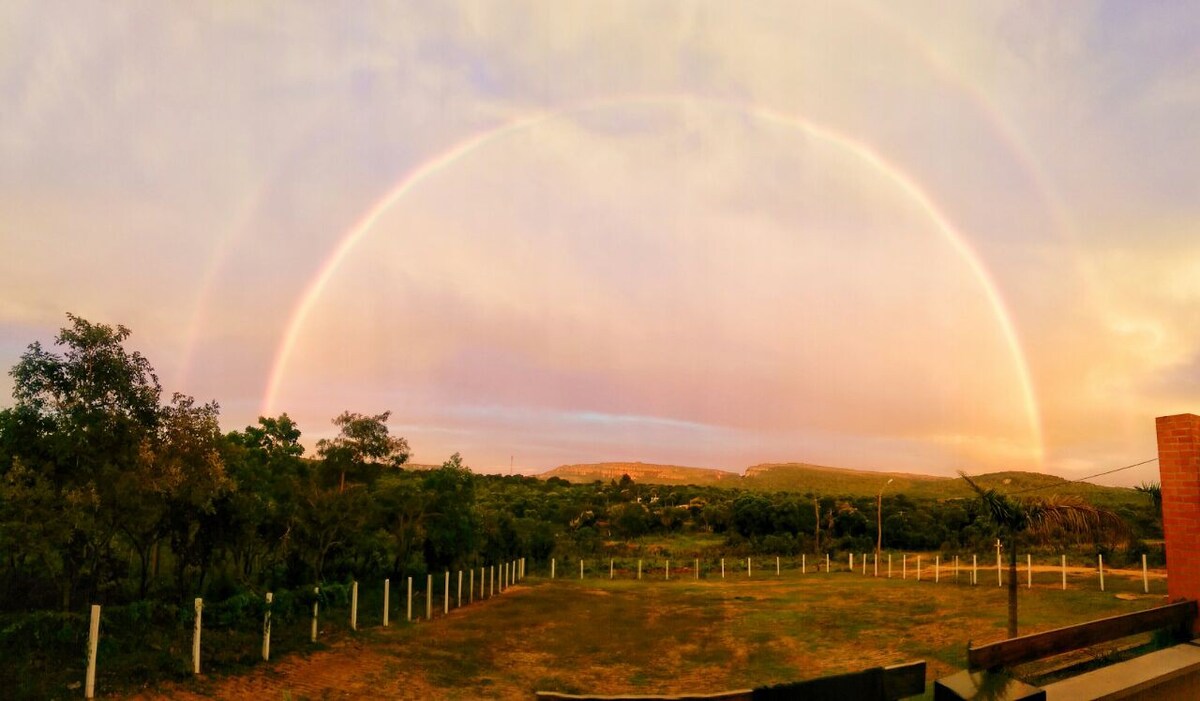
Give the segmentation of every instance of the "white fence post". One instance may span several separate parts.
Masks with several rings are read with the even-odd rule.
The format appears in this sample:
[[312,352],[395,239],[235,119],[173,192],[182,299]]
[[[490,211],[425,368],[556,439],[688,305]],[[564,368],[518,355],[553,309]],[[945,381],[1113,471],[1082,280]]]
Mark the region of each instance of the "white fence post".
[[489,598],[494,597],[495,593],[495,565],[489,567]]
[[907,572],[907,566],[906,568],[907,559],[906,554],[902,553],[902,579],[906,580]]
[[412,577],[408,575],[407,582],[407,621],[412,622],[412,596],[413,590],[412,581]]
[[351,630],[357,630],[357,615],[358,593],[358,581],[352,581],[351,600],[351,611],[350,620]]
[[271,609],[273,601],[273,593],[267,592],[265,596],[266,608],[264,615],[263,629],[262,658],[264,662],[269,661],[270,653],[271,617],[272,613]]
[[776,561],[776,573],[778,577],[781,573],[780,558],[781,557],[777,556]]
[[1002,574],[1002,564],[1000,548],[999,541],[997,547],[997,573],[998,587],[1003,587]]
[[314,599],[312,612],[311,631],[310,638],[311,642],[316,642],[318,634],[319,597],[320,587],[314,587]]
[[551,579],[554,579],[556,574],[556,559],[552,557],[551,566]]
[[862,575],[866,577],[867,561],[867,556],[864,552],[861,559],[862,565]]
[[610,579],[611,581],[614,577],[615,570],[614,567],[614,560],[610,558]]
[[1102,554],[1098,554],[1099,575],[1100,589],[1102,592],[1105,590],[1104,581],[1103,558]]
[[669,581],[669,559],[665,561],[665,579]]
[[888,555],[887,576],[890,579],[892,576],[892,555],[889,551]]
[[747,557],[747,576],[749,579],[752,575],[752,558]]
[[390,578],[385,578],[384,583],[383,608],[383,613],[382,617],[383,627],[389,627],[390,591]]
[[637,577],[638,581],[642,579],[642,561],[640,558],[638,561]]
[[584,561],[581,557],[580,562],[580,579],[582,580],[584,577]]
[[431,622],[432,618],[432,574],[427,572],[426,605],[426,620]]
[[200,674],[200,660],[203,600],[201,598],[194,599],[195,618],[194,623],[193,650],[193,672],[196,676]]
[[826,558],[826,572],[827,574],[831,572],[830,565],[830,557],[828,552],[827,551]]
[[1062,590],[1066,591],[1067,585],[1067,576],[1066,557],[1064,553],[1061,557]]
[[1148,584],[1147,561],[1147,555],[1143,553],[1142,558],[1143,579],[1144,593],[1149,593]]
[[854,562],[853,553],[849,553],[848,558],[848,568],[851,573],[855,572],[854,571]]
[[725,559],[721,557],[721,576],[723,580],[725,577]]
[[879,574],[879,555],[877,551],[873,557],[873,563],[874,577],[878,578]]
[[921,556],[918,554],[916,564],[916,581],[920,582],[921,578]]
[[1032,569],[1031,554],[1027,554],[1027,589],[1032,589]]
[[978,571],[977,554],[973,554],[972,577],[971,585],[977,585],[977,575]]
[[448,615],[449,608],[450,578],[450,573],[447,569],[444,576],[444,597],[443,601],[444,605],[444,615]]
[[940,583],[940,554],[935,557],[935,583]]
[[802,554],[802,574],[806,574],[806,554]]
[[456,608],[462,608],[462,599],[463,577],[463,571],[460,569],[458,572]]
[[474,568],[472,567],[469,571],[468,604],[473,603],[474,591]]
[[695,561],[695,579],[699,581],[700,575],[700,571],[699,560],[698,557]]
[[957,584],[959,580],[959,556],[955,554],[954,563],[954,569],[955,583]]
[[87,668],[85,686],[85,698],[89,699],[94,698],[95,679],[96,671],[100,616],[101,609],[100,605],[92,604],[90,610],[89,638],[88,647]]

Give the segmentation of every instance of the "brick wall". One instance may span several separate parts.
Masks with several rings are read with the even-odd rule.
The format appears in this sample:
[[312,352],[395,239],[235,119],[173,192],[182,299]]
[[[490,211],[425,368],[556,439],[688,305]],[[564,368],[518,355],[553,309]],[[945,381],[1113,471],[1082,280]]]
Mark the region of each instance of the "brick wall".
[[[1200,599],[1200,415],[1182,414],[1156,418],[1163,506],[1163,521],[1168,571],[1168,593],[1172,600],[1181,598]],[[1197,621],[1196,632],[1200,633],[1200,621]]]

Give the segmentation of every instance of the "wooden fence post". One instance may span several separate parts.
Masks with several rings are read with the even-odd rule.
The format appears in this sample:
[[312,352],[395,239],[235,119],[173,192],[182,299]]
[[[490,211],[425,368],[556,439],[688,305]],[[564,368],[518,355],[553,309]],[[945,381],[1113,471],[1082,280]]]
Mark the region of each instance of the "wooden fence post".
[[265,596],[266,608],[264,613],[263,632],[263,638],[261,654],[264,662],[269,661],[270,653],[271,620],[273,597],[273,593],[267,592]]
[[413,590],[412,581],[412,577],[408,575],[407,582],[407,621],[412,622],[412,596]]
[[85,698],[89,699],[94,698],[95,681],[96,671],[101,606],[93,604],[90,609],[89,635],[87,665],[85,684]]
[[700,575],[700,571],[699,560],[698,557],[695,561],[695,579],[699,581]]
[[357,630],[357,615],[358,593],[358,581],[352,581],[351,598],[351,607],[350,622],[351,630]]
[[385,578],[384,583],[383,606],[382,622],[384,628],[389,626],[390,592],[390,578]]
[[195,598],[194,603],[195,616],[194,623],[193,648],[193,672],[196,676],[200,674],[200,659],[203,603],[202,598]]
[[314,599],[312,612],[311,631],[310,640],[315,643],[317,639],[318,633],[319,598],[320,587],[314,587]]
[[1100,589],[1102,592],[1105,590],[1104,579],[1103,558],[1102,554],[1098,554],[1099,575]]

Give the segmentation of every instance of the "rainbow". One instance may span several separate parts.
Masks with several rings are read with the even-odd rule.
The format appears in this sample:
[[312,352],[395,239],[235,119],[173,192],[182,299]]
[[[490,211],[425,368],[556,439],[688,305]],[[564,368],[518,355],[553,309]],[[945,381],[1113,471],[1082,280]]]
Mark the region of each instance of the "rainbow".
[[519,117],[494,128],[474,134],[415,167],[344,233],[302,293],[292,312],[274,357],[261,405],[262,415],[271,415],[289,362],[309,314],[348,255],[388,210],[432,175],[439,173],[478,149],[514,133],[533,128],[548,121],[616,106],[639,105],[696,105],[735,111],[769,123],[797,130],[811,138],[837,147],[893,184],[924,212],[934,224],[938,233],[968,268],[983,290],[1002,332],[1018,377],[1028,421],[1033,457],[1039,466],[1044,459],[1044,446],[1039,405],[1019,335],[998,286],[969,242],[954,226],[929,194],[899,166],[888,161],[869,145],[828,127],[760,105],[682,95],[650,95],[608,98]]

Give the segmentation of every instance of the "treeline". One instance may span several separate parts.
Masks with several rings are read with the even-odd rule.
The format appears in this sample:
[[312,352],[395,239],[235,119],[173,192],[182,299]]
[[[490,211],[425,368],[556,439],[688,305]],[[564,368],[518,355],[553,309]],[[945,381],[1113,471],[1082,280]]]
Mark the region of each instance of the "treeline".
[[[12,370],[14,405],[0,412],[0,605],[8,611],[43,609],[79,610],[86,604],[158,600],[179,603],[197,595],[213,601],[328,582],[411,576],[420,581],[426,573],[469,568],[523,556],[535,564],[550,558],[625,554],[631,541],[670,537],[692,556],[873,550],[876,536],[876,500],[811,494],[747,492],[714,487],[644,485],[627,479],[576,485],[557,479],[476,475],[455,454],[436,469],[406,470],[409,445],[387,430],[388,415],[341,414],[333,420],[339,435],[319,442],[314,455],[306,455],[298,426],[285,414],[224,434],[219,427],[219,406],[175,393],[168,401],[148,360],[124,347],[130,331],[70,316],[52,351],[33,343]],[[996,534],[975,500],[913,501],[898,493],[882,500],[884,547],[907,550],[987,550]],[[1144,512],[1124,514],[1141,537],[1155,536],[1156,522],[1149,500]]]

